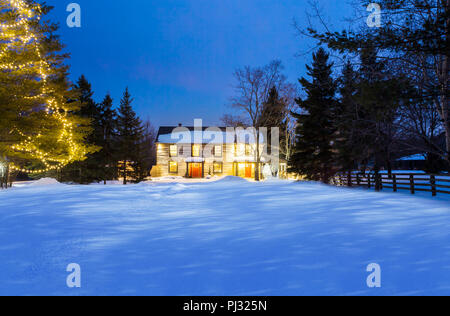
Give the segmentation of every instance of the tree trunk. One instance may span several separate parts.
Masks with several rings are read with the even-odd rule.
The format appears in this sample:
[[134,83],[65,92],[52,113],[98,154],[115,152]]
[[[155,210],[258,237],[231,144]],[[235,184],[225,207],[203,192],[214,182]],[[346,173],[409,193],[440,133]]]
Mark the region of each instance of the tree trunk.
[[5,171],[6,177],[6,188],[8,188],[8,184],[11,189],[12,186],[13,178],[11,174],[9,164],[7,164],[6,169],[6,173]]
[[[443,60],[441,78],[441,92],[442,100],[441,98],[442,106],[443,118],[445,131],[446,141],[446,159],[450,164],[450,129],[449,106],[448,94],[449,84],[449,60],[448,55],[443,56]],[[446,42],[449,43],[450,41],[450,0],[447,0],[445,11],[447,17],[446,24]]]
[[259,146],[260,140],[259,130],[257,128],[256,130],[256,134],[257,132],[256,139],[256,157],[255,176],[255,181],[260,181],[260,150]]
[[124,185],[127,185],[127,161],[124,161],[123,172],[124,179],[123,182]]

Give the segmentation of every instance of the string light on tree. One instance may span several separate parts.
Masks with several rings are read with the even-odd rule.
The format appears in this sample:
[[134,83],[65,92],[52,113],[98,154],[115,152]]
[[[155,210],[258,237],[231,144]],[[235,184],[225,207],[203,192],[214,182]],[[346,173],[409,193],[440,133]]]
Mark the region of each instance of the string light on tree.
[[[43,111],[50,122],[55,122],[55,126],[59,126],[59,134],[51,149],[43,149],[42,145],[45,132],[41,131],[23,132],[17,125],[12,132],[17,133],[20,140],[10,148],[16,152],[26,154],[43,167],[36,170],[32,168],[21,167],[14,164],[10,164],[10,169],[28,173],[39,173],[62,168],[69,163],[82,159],[89,152],[74,138],[74,129],[76,125],[68,118],[69,113],[66,107],[66,100],[57,94],[49,81],[55,66],[46,54],[43,48],[45,35],[37,29],[43,12],[40,4],[23,0],[0,0],[1,12],[7,12],[13,17],[9,22],[0,24],[0,71],[9,75],[26,76],[34,78],[39,88],[31,93],[20,97],[31,102],[36,102],[35,108],[32,113]],[[30,60],[23,62],[18,62],[20,54],[26,55]],[[58,150],[52,151],[57,146]]]

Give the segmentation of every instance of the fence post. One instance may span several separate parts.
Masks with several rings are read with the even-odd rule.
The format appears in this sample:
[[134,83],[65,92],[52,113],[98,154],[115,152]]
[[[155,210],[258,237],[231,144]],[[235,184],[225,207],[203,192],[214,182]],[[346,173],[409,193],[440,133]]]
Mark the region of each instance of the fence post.
[[371,177],[370,172],[367,176],[368,180],[368,189],[371,189]]
[[437,196],[437,194],[436,179],[435,175],[430,175],[430,181],[432,189],[432,196]]
[[348,187],[352,187],[352,178],[351,171],[349,171],[347,175],[347,181]]
[[375,190],[377,191],[381,191],[381,180],[380,175],[381,174],[377,173],[375,175]]
[[415,194],[415,190],[414,179],[414,175],[410,175],[410,186],[411,194]]
[[398,191],[397,186],[397,177],[394,173],[393,178],[393,188],[394,192],[397,192]]
[[361,174],[357,173],[357,186],[359,187],[361,183],[360,175]]

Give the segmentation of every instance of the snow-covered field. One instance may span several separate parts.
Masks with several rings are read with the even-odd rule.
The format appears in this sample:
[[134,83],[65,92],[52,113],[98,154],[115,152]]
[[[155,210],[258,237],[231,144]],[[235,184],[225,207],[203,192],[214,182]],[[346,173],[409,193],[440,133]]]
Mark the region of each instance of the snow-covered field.
[[[198,183],[180,183],[175,179],[127,186],[115,185],[80,186],[56,184],[49,181],[22,184],[10,190],[0,192],[0,295],[136,295],[338,295],[413,295],[450,294],[450,197],[413,196],[404,194],[370,192],[365,190],[330,187],[314,183],[296,183],[285,181],[254,183],[232,177],[214,182]],[[366,266],[377,262],[382,268],[382,289],[369,289],[366,284]],[[66,285],[66,266],[74,262],[81,266],[82,288],[70,290]]]

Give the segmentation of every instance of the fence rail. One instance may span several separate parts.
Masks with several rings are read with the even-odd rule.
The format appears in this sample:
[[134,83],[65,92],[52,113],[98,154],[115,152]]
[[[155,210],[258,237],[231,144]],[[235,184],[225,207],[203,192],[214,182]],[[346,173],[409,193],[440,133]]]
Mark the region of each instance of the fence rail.
[[417,192],[430,192],[433,196],[437,196],[437,194],[450,194],[450,176],[441,174],[400,173],[395,173],[391,175],[383,173],[376,174],[374,173],[343,173],[336,175],[333,179],[333,184],[339,186],[375,188],[378,192],[386,189],[393,190],[393,192],[404,191],[410,191],[411,195]]

